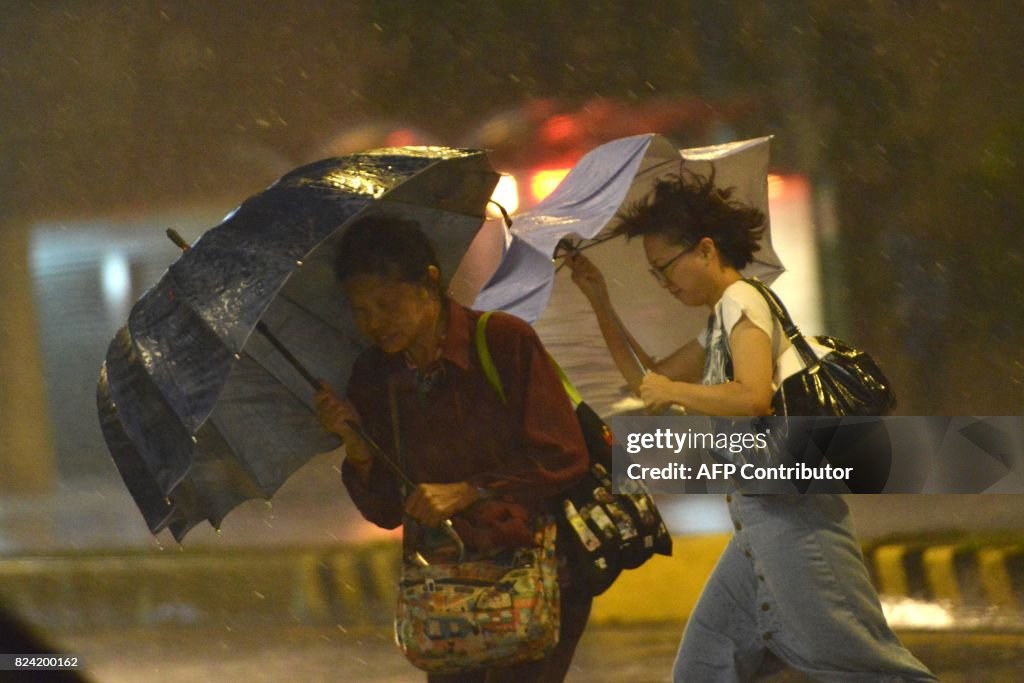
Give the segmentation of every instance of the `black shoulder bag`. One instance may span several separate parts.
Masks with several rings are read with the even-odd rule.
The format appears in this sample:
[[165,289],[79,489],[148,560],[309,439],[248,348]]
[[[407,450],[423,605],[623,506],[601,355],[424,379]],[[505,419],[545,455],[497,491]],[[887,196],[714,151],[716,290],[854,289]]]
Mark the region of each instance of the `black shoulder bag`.
[[[847,423],[823,418],[858,417],[879,417],[889,414],[896,407],[896,398],[890,383],[874,359],[868,354],[830,336],[814,336],[812,341],[829,350],[820,358],[794,323],[780,299],[768,286],[756,279],[746,279],[765,299],[774,317],[779,320],[785,334],[801,357],[804,367],[781,381],[772,398],[774,418],[767,418],[773,426],[769,439],[769,451],[775,461],[820,466],[826,462],[834,467],[849,467],[850,476],[842,481],[853,493],[877,493],[884,489],[891,467],[891,453],[884,424],[879,420],[857,420]],[[796,482],[797,491],[808,491],[810,482]]]
[[820,359],[793,321],[780,299],[768,286],[756,279],[751,278],[744,280],[754,286],[767,302],[774,317],[779,320],[785,334],[801,356],[805,368],[783,380],[774,394],[772,404],[776,416],[885,416],[896,407],[896,397],[887,378],[871,356],[829,336],[812,337],[816,343],[830,350]]

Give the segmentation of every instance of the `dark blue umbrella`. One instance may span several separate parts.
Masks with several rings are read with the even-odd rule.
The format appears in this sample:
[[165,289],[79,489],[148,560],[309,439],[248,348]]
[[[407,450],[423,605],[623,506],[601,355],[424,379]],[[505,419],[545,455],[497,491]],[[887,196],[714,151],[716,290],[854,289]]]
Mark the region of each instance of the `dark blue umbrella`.
[[498,178],[482,152],[435,147],[407,147],[378,150],[322,161],[298,168],[243,204],[181,254],[156,285],[139,300],[110,345],[100,375],[97,400],[102,431],[118,469],[153,534],[168,527],[178,540],[204,519],[217,526],[229,511],[248,498],[269,498],[289,476],[314,455],[338,447],[339,439],[321,428],[313,411],[314,377],[343,388],[353,359],[364,347],[331,266],[337,242],[350,222],[368,209],[418,220],[434,243],[443,273],[453,274],[481,225],[487,203]]

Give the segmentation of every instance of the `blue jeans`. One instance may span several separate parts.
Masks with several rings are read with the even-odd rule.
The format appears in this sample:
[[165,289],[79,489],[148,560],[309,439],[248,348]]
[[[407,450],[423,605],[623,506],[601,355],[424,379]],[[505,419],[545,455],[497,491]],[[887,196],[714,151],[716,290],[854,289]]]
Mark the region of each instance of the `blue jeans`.
[[937,681],[924,665],[905,649],[887,624],[851,526],[847,505],[839,495],[806,495],[726,496],[735,532],[708,581],[687,624],[672,673],[675,683],[749,681],[779,662],[819,680],[840,683],[860,683],[888,681]]

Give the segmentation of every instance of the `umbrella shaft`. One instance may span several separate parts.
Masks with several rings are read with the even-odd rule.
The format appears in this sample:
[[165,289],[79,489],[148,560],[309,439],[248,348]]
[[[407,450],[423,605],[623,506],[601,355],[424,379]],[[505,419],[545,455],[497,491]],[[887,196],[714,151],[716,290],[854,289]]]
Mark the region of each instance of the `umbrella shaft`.
[[643,362],[628,336],[620,325],[620,330],[621,330],[625,339],[625,342],[632,359],[641,373],[645,375],[651,371]]
[[410,489],[415,488],[416,485],[387,454],[365,430],[359,423],[352,421],[347,421],[348,426],[358,433],[360,437],[364,440],[373,452],[376,457],[386,464],[401,481]]
[[256,326],[256,330],[268,340],[277,350],[296,370],[311,386],[314,390],[319,391],[322,387],[322,383],[305,368],[302,364],[290,351],[269,329],[261,320]]

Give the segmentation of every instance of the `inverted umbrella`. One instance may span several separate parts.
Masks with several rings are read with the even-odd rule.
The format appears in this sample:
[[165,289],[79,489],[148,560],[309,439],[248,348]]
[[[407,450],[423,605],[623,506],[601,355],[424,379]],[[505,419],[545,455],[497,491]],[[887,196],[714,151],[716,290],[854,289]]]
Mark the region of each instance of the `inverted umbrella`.
[[157,283],[136,304],[109,347],[98,384],[97,403],[102,430],[118,470],[153,534],[168,527],[178,540],[204,519],[217,527],[229,511],[248,498],[268,498],[313,455],[338,447],[339,439],[321,428],[313,409],[314,377],[344,387],[351,363],[364,346],[331,267],[337,243],[351,222],[369,209],[419,221],[435,247],[443,273],[453,274],[483,221],[484,210],[498,178],[482,151],[404,146],[325,160],[296,169],[248,200],[184,252]]
[[[587,254],[604,273],[612,300],[626,327],[655,356],[668,353],[696,335],[706,323],[706,311],[694,309],[689,313],[664,291],[650,275],[640,240],[608,239],[620,209],[648,195],[657,180],[686,170],[707,176],[713,171],[717,187],[735,187],[734,198],[760,209],[768,218],[767,172],[770,136],[706,147],[678,150],[663,136],[651,134],[618,139],[600,146],[581,158],[557,188],[544,201],[514,217],[511,245],[497,270],[473,303],[476,308],[506,310],[535,324],[551,350],[559,359],[559,347],[567,347],[566,356],[579,357],[582,365],[592,365],[605,354],[582,339],[580,320],[590,320],[589,307],[570,282],[567,268],[560,273],[552,257],[567,241]],[[753,262],[741,272],[769,283],[785,270],[771,243],[770,227],[767,223]],[[581,385],[581,389],[599,407],[609,382],[593,382],[593,389]],[[567,358],[566,369],[572,374],[573,359]],[[547,307],[554,295],[555,305]]]

